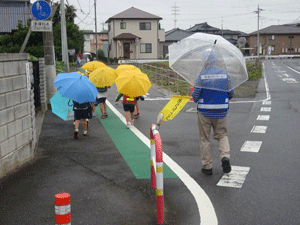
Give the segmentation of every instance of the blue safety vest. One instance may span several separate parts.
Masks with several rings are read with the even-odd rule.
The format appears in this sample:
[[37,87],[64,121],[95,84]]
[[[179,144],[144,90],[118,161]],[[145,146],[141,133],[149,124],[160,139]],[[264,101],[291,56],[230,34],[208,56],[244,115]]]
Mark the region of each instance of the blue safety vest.
[[[227,86],[231,84],[228,81],[228,77],[224,70],[221,70],[213,67],[206,70],[201,73],[196,82],[195,85],[193,96],[200,96],[197,103],[198,103],[197,108],[204,116],[212,118],[221,118],[226,116],[229,106],[229,100],[233,95],[233,91],[231,91],[231,97],[227,91],[228,87]],[[197,84],[200,82],[201,83],[200,88],[197,88]],[[220,89],[224,89],[224,91],[215,90],[216,88]]]

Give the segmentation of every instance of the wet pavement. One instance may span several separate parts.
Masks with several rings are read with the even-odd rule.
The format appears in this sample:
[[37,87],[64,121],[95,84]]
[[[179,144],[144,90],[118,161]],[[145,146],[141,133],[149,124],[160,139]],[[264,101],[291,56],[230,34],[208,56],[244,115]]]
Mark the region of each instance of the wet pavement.
[[43,120],[41,116],[37,123],[43,122],[40,131],[39,142],[36,155],[32,161],[0,180],[0,225],[13,224],[38,224],[55,224],[54,198],[55,194],[65,192],[71,194],[71,218],[72,224],[125,224],[156,224],[156,199],[155,190],[150,189],[150,179],[136,179],[134,175],[119,152],[97,116],[90,120],[89,127],[90,138],[82,135],[83,126],[81,121],[79,139],[74,141],[73,134],[74,130],[73,121],[63,121],[49,110],[45,114]]

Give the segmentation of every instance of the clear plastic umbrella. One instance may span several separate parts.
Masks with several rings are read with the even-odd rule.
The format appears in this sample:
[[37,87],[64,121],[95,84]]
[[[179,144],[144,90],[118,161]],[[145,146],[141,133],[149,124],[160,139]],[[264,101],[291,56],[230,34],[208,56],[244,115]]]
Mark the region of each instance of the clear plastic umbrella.
[[229,91],[233,89],[248,80],[248,75],[245,60],[240,50],[221,36],[203,33],[197,33],[169,46],[169,64],[171,68],[183,77],[183,78],[196,87],[212,89],[223,91]]

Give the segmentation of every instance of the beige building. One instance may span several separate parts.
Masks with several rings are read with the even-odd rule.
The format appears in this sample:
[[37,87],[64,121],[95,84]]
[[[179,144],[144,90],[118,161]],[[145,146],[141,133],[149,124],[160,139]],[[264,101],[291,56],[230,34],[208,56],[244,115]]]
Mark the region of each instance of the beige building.
[[123,59],[157,59],[163,57],[163,44],[165,40],[165,33],[164,29],[160,29],[160,25],[159,22],[162,18],[132,7],[114,16],[110,17],[107,21],[109,30],[108,31],[109,54],[109,58],[119,58],[122,56]]
[[[261,48],[260,53],[262,55],[300,55],[300,24],[288,24],[284,25],[276,25],[270,26],[259,31],[259,39]],[[249,33],[250,39],[250,55],[257,55],[257,32]]]

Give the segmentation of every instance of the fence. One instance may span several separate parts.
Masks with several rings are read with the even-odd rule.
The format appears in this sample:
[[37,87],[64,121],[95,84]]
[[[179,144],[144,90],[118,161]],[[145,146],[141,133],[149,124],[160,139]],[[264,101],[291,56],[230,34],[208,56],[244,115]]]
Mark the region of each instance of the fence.
[[138,63],[134,64],[144,72],[148,74],[150,81],[160,86],[164,86],[169,92],[169,96],[171,91],[182,95],[190,96],[190,87],[191,85],[186,81],[178,74],[172,70],[168,69],[165,69],[161,67],[158,67],[144,63]]

